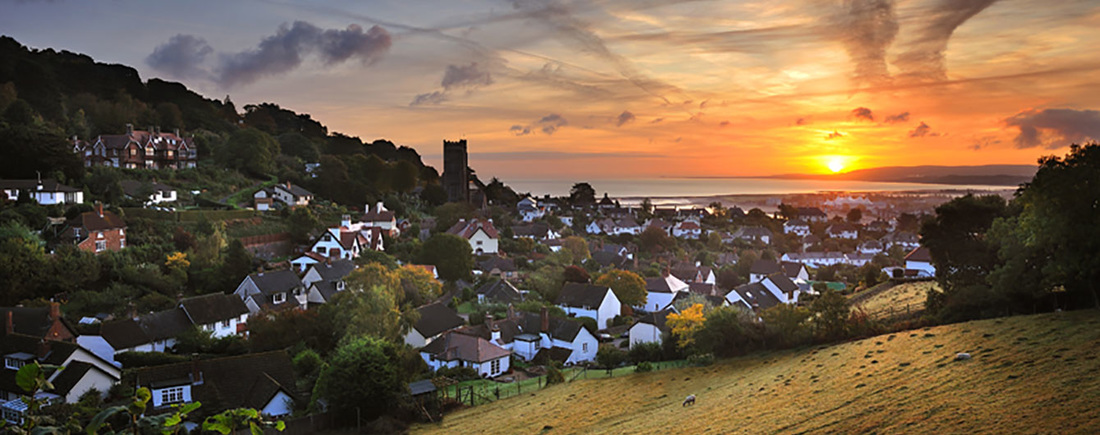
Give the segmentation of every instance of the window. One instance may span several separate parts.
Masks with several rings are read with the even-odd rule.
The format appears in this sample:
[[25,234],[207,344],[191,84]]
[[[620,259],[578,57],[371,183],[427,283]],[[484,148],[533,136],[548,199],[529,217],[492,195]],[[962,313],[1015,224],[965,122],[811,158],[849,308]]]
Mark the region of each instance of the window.
[[5,368],[17,370],[25,365],[27,361],[20,359],[7,357],[9,358],[5,358]]
[[496,374],[500,372],[500,359],[496,359],[491,362],[491,364],[490,373],[495,374]]
[[286,302],[286,293],[277,293],[273,295],[273,303],[276,304],[280,304]]
[[160,392],[161,398],[161,406],[175,403],[179,403],[184,401],[184,386],[174,387],[162,389]]
[[137,155],[137,151],[136,148],[130,148],[129,153],[132,157]]
[[120,249],[124,249],[126,246],[126,242],[124,238],[123,238],[121,239],[120,240]]
[[481,246],[483,243],[483,241],[479,240],[475,243],[479,246]]
[[588,351],[588,343],[582,343],[582,352],[587,353]]
[[2,413],[3,419],[12,424],[22,424],[22,413],[13,409],[3,408]]
[[167,152],[167,157],[171,159],[172,157],[173,159],[173,151],[169,150]]
[[148,156],[154,156],[154,148],[152,147],[146,147],[145,150],[145,155]]
[[229,328],[230,326],[230,321],[228,320],[223,321],[219,322],[219,327],[224,328]]
[[106,250],[106,241],[101,240],[95,242],[95,252],[101,252],[105,250]]

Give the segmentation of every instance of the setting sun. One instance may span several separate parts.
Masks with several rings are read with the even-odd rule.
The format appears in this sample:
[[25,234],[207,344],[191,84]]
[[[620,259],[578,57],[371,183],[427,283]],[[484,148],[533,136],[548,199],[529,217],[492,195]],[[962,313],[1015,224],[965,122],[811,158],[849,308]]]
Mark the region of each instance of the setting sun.
[[835,157],[828,160],[827,165],[828,169],[834,173],[838,173],[845,168],[845,164],[839,157]]

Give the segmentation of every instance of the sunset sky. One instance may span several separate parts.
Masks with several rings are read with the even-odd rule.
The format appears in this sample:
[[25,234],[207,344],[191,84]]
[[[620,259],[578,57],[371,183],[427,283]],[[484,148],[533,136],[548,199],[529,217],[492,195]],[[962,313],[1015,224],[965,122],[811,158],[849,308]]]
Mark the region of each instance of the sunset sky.
[[211,99],[230,96],[237,106],[268,101],[311,116],[335,130],[370,141],[381,137],[416,148],[433,166],[441,167],[442,139],[468,139],[471,165],[484,178],[612,178],[672,176],[744,176],[916,165],[1031,164],[1041,155],[1064,154],[1069,143],[1100,138],[1100,2],[1093,0],[853,0],[685,1],[657,0],[551,1],[526,0],[374,1],[1,1],[0,31],[33,48],[55,48],[88,54],[99,61],[134,66],[143,76],[177,80]]

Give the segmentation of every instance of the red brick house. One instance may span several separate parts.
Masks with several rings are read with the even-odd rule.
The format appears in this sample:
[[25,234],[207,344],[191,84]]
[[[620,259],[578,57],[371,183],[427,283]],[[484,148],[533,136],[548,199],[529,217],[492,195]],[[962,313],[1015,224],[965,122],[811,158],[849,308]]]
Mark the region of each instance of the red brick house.
[[127,124],[127,133],[119,135],[101,135],[90,141],[73,138],[73,151],[82,157],[86,167],[97,166],[108,166],[132,169],[180,169],[196,167],[197,157],[197,148],[192,137],[183,139],[178,130],[170,133],[160,131],[159,127],[149,127],[148,131],[134,130],[132,124]]
[[95,253],[107,251],[117,251],[126,247],[126,225],[122,218],[109,211],[104,211],[102,204],[96,203],[94,211],[83,213],[70,221],[68,233],[80,249]]

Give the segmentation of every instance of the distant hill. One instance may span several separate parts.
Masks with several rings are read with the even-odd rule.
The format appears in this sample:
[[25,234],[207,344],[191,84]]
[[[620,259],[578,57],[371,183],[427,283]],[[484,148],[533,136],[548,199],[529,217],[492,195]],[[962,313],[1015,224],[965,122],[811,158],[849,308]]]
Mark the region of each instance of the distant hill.
[[788,174],[772,176],[767,178],[840,180],[894,182],[963,185],[993,185],[1014,186],[1030,181],[1036,172],[1038,165],[991,165],[969,166],[941,166],[928,165],[924,166],[894,166],[863,169],[837,174]]
[[[1095,354],[1100,345],[1100,316],[1095,309],[985,320],[901,332],[836,345],[770,353],[724,361],[709,367],[664,370],[604,379],[578,380],[446,415],[441,423],[414,426],[411,433],[638,433],[645,434],[686,433],[1096,433],[1100,430],[1100,409],[1094,405],[1100,393],[1100,363]],[[681,402],[689,393],[698,397],[695,406],[681,407]],[[953,361],[958,352],[970,352],[972,360]]]

